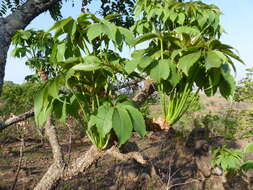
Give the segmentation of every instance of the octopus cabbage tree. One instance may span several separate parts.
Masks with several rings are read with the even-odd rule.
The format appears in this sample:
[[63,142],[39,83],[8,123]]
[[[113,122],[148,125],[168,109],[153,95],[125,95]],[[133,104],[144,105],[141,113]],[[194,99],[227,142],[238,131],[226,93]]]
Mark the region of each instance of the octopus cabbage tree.
[[125,66],[126,71],[130,74],[137,71],[144,73],[156,83],[157,90],[160,92],[162,105],[167,124],[172,125],[181,118],[187,110],[197,99],[197,95],[200,90],[204,91],[207,96],[213,96],[218,90],[224,98],[229,98],[233,96],[235,89],[235,81],[231,69],[235,70],[234,60],[244,63],[243,62],[232,47],[221,42],[220,38],[224,30],[220,24],[220,15],[222,14],[218,7],[214,5],[208,5],[201,2],[189,1],[191,2],[178,2],[174,0],[166,0],[162,1],[150,0],[139,0],[136,5],[135,14],[136,20],[135,24],[131,29],[136,37],[134,45],[143,48],[135,50],[132,54],[132,59]]

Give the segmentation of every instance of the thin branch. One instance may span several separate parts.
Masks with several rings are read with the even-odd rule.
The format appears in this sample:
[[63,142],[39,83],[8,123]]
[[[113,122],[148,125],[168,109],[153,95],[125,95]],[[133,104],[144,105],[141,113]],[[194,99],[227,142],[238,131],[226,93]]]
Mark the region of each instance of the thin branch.
[[24,142],[24,137],[22,137],[20,147],[20,156],[18,164],[18,167],[16,173],[14,182],[12,186],[11,190],[14,190],[16,186],[18,179],[19,174],[21,169],[23,157]]
[[34,116],[34,111],[32,110],[30,111],[29,111],[14,117],[12,117],[6,120],[4,123],[0,124],[0,133],[3,129],[7,128],[7,127],[17,123],[25,120],[29,118]]

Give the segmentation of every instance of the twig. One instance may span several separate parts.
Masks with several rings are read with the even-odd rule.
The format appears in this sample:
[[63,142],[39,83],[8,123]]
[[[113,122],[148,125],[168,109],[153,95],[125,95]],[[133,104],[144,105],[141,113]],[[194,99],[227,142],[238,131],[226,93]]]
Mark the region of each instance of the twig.
[[66,123],[67,128],[68,126],[69,132],[69,137],[68,152],[68,158],[67,163],[69,163],[71,158],[71,154],[72,142],[72,131],[69,125],[69,124]]
[[200,179],[197,179],[187,182],[175,184],[168,187],[168,190],[169,190],[174,187],[177,186],[179,186],[189,184],[194,182],[198,182],[199,180]]
[[18,178],[21,168],[23,158],[23,154],[24,142],[24,136],[21,140],[20,149],[20,154],[18,166],[16,173],[14,182],[12,186],[11,190],[14,190],[16,186],[18,179]]

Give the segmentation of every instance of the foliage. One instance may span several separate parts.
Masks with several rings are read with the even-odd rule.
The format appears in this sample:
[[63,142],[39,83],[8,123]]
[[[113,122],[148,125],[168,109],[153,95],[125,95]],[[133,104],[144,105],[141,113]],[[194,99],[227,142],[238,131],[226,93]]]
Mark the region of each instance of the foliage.
[[[104,17],[108,16],[106,15],[118,14],[119,16],[114,18],[112,21],[117,25],[127,28],[131,27],[134,23],[133,12],[134,8],[135,0],[101,0],[102,4],[101,5],[101,9],[100,14]],[[124,17],[120,16],[123,15],[124,15]]]
[[[142,137],[145,133],[145,126],[141,115],[134,105],[130,104],[131,108],[120,105],[130,100],[120,98],[113,88],[114,84],[119,80],[119,76],[130,79],[143,76],[147,76],[153,79],[161,96],[165,118],[169,124],[173,124],[181,118],[191,104],[197,101],[198,90],[204,90],[207,95],[212,95],[219,89],[222,95],[227,98],[234,93],[235,83],[229,69],[234,66],[232,58],[242,62],[240,58],[233,52],[233,48],[220,42],[219,39],[223,30],[219,24],[219,17],[221,13],[215,5],[207,5],[201,2],[179,2],[172,0],[159,2],[151,0],[140,1],[136,3],[135,15],[136,21],[130,30],[112,23],[120,15],[108,15],[101,19],[90,13],[83,13],[75,20],[70,17],[57,22],[48,32],[54,31],[53,37],[48,33],[41,32],[50,41],[49,54],[45,53],[42,57],[51,58],[42,61],[43,65],[48,62],[51,68],[56,68],[52,77],[38,94],[35,100],[35,119],[38,126],[42,127],[50,113],[54,113],[59,120],[64,121],[68,114],[82,119],[87,133],[93,143],[99,148],[105,148],[112,133],[116,134],[119,144],[123,144],[130,136],[133,129],[137,131]],[[130,60],[121,57],[118,52],[122,51],[123,46],[135,47],[143,43],[149,44],[146,48],[134,51]],[[25,40],[29,49],[34,46],[36,51],[41,52],[40,43],[28,43],[30,36]],[[129,119],[133,114],[138,115],[140,123]],[[101,118],[112,118],[112,122],[101,122]],[[31,53],[27,50],[24,54]],[[192,93],[194,86],[196,91]],[[61,93],[63,89],[66,93]]]
[[212,165],[213,167],[217,166],[221,167],[224,171],[229,172],[241,170],[246,172],[253,169],[253,160],[244,161],[245,156],[248,154],[253,152],[253,143],[251,143],[246,146],[243,151],[238,150],[234,149],[228,148],[225,146],[213,149],[212,152],[214,158],[212,161]]
[[20,58],[25,57],[27,58],[27,61],[24,63],[36,72],[34,75],[26,76],[26,80],[33,82],[38,81],[44,77],[48,78],[57,75],[58,70],[58,66],[53,66],[50,62],[50,56],[49,56],[52,51],[53,45],[56,43],[50,33],[46,33],[43,31],[35,31],[30,29],[26,31],[22,30],[18,30],[12,38],[12,42],[15,47],[12,51],[12,56]]
[[242,79],[239,83],[239,86],[237,86],[235,96],[235,101],[239,101],[237,102],[244,101],[248,101],[252,103],[253,103],[253,68],[246,69],[247,73],[246,72],[246,77]]
[[12,113],[15,114],[19,114],[27,111],[31,109],[32,109],[35,96],[35,95],[39,90],[41,86],[41,84],[37,83],[25,83],[21,85],[15,84],[11,82],[5,82],[3,88],[3,93],[0,99],[0,101],[3,105],[0,108],[0,115],[4,115],[8,116]]
[[[13,1],[9,0],[2,0],[0,3],[0,17],[6,16],[9,12],[12,12],[19,8],[21,6],[27,1],[25,0],[17,0]],[[60,10],[62,7],[62,0],[60,0],[53,6],[49,9],[49,12],[51,16],[54,20],[58,20],[63,17],[62,16]]]
[[235,82],[230,71],[230,67],[234,67],[233,59],[243,62],[233,51],[233,47],[221,43],[219,40],[223,30],[219,23],[220,11],[215,5],[207,5],[201,2],[179,2],[171,0],[159,2],[147,0],[145,1],[137,1],[137,5],[135,10],[136,22],[132,29],[136,36],[135,45],[142,44],[148,44],[147,48],[135,51],[132,55],[133,59],[126,64],[126,71],[130,74],[137,69],[151,77],[158,85],[158,89],[161,93],[162,99],[162,104],[166,120],[169,124],[173,124],[180,119],[187,109],[187,102],[195,102],[196,96],[189,96],[195,86],[197,95],[198,90],[203,90],[209,96],[214,95],[218,89],[225,98],[228,98],[234,94],[235,86]]
[[[57,22],[50,30],[54,30],[55,43],[50,58],[50,65],[59,67],[59,71],[57,75],[48,81],[35,99],[35,120],[38,126],[42,127],[50,113],[54,113],[57,119],[64,121],[68,114],[77,118],[81,117],[84,126],[88,136],[97,147],[101,149],[106,147],[110,139],[112,133],[116,134],[119,144],[122,145],[130,136],[133,129],[143,137],[145,133],[145,127],[144,120],[140,112],[126,98],[116,95],[112,85],[117,81],[117,76],[126,74],[123,68],[125,59],[121,58],[119,54],[110,49],[110,43],[118,50],[122,49],[123,44],[131,44],[133,40],[132,33],[124,28],[118,26],[108,21],[114,16],[108,17],[102,20],[91,14],[83,13],[76,20],[69,18]],[[67,89],[68,93],[64,94],[59,93],[61,88]]]

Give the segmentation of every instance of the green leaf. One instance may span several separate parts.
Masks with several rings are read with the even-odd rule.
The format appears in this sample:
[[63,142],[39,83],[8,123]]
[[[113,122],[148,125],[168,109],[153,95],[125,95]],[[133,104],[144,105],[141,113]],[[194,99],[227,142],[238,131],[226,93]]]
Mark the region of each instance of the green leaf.
[[148,33],[146,34],[145,34],[141,36],[136,39],[134,45],[136,45],[146,41],[150,40],[161,37],[157,34],[155,33]]
[[247,155],[247,153],[252,153],[253,151],[253,143],[248,144],[245,148],[244,151]]
[[55,80],[50,80],[47,85],[48,95],[52,96],[54,98],[58,98],[59,94],[58,95],[59,89],[57,82],[58,82],[57,78],[53,79]]
[[246,172],[253,169],[253,160],[249,160],[245,162],[241,165],[241,169],[245,171]]
[[125,71],[129,74],[131,74],[137,67],[138,62],[137,62],[134,60],[130,60],[129,62],[128,60],[125,66]]
[[77,71],[75,70],[84,71],[92,71],[97,70],[101,68],[101,62],[97,57],[93,56],[87,56],[83,58],[84,63],[81,63],[76,65],[71,68],[71,70]]
[[185,15],[182,13],[181,12],[178,16],[178,18],[177,22],[181,25],[183,25],[185,20]]
[[141,113],[141,112],[132,106],[127,105],[125,106],[124,106],[127,110],[131,118],[133,125],[134,130],[142,137],[144,137],[146,133],[146,127],[145,122]]
[[121,145],[125,143],[131,136],[131,135],[133,128],[132,124],[131,119],[127,111],[123,108],[119,106],[116,106],[118,107],[114,110],[112,122],[112,126],[119,141],[119,145]]
[[222,77],[221,82],[219,86],[221,94],[221,95],[227,99],[232,96],[233,96],[236,88],[236,84],[234,79],[232,75],[230,73],[229,65],[227,64],[223,64],[221,67],[221,71]]
[[177,33],[184,33],[195,36],[195,35],[199,35],[200,33],[200,32],[197,28],[186,26],[182,26],[175,28],[173,31]]
[[88,64],[82,63],[77,65],[76,65],[71,68],[72,70],[79,71],[93,71],[97,70],[101,68],[101,66],[97,64]]
[[125,28],[121,27],[118,27],[118,28],[120,32],[124,37],[125,42],[129,45],[131,46],[134,45],[135,39],[133,33],[129,30]]
[[104,34],[108,34],[110,31],[108,27],[103,23],[93,23],[95,24],[90,25],[87,30],[87,35],[88,39],[90,42],[97,37],[104,33]]
[[67,114],[66,111],[66,109],[67,101],[65,97],[64,102],[62,108],[61,117],[58,119],[62,122],[65,122]]
[[154,67],[151,69],[150,74],[151,77],[154,81],[160,83],[162,79],[166,80],[169,76],[170,74],[170,70],[169,63],[170,65],[170,60],[160,60],[159,62],[155,61],[154,63],[156,63]]
[[119,17],[121,17],[121,15],[119,14],[110,14],[106,16],[105,15],[104,19],[109,21]]
[[199,52],[192,53],[184,56],[179,59],[178,68],[183,71],[187,76],[190,70],[196,62],[200,59],[201,55],[201,51],[197,51]]
[[57,45],[57,61],[59,62],[64,60],[66,48],[66,44],[64,43],[60,43],[62,44]]
[[227,59],[226,59],[225,55],[221,52],[216,50],[212,50],[207,52],[206,65],[206,69],[208,70],[212,68],[218,68],[222,65],[221,64],[225,63]]
[[180,82],[181,78],[180,74],[178,72],[176,65],[172,63],[169,64],[170,70],[171,70],[170,75],[168,79],[169,82],[173,88]]
[[112,128],[112,118],[114,110],[114,108],[106,104],[104,105],[103,105],[98,108],[98,112],[96,116],[96,124],[97,130],[100,136],[103,138],[109,133]]
[[40,91],[37,96],[35,96],[34,104],[34,108],[35,120],[36,124],[40,129],[44,125],[48,118],[50,113],[51,113],[53,106],[52,107],[54,99],[49,102],[48,97],[47,87],[46,87]]
[[138,67],[142,70],[146,69],[154,60],[150,57],[148,56],[142,56],[144,57],[140,57],[134,60],[135,61],[137,62]]

